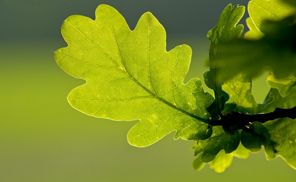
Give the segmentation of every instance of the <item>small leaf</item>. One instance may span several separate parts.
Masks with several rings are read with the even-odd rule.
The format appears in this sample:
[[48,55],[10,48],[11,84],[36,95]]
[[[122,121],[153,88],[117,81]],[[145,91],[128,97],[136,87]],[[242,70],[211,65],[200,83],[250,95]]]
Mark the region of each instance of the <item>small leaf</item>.
[[221,126],[217,126],[213,127],[213,133],[211,137],[205,140],[202,140],[196,141],[196,145],[192,148],[195,150],[195,155],[201,154],[201,161],[204,162],[209,162],[213,160],[214,160],[215,156],[220,152],[220,150],[224,149],[225,153],[230,153],[237,149],[238,146],[240,142],[240,135],[238,131],[236,131],[232,134],[225,131],[224,130]]
[[[256,77],[266,70],[273,71],[275,77],[279,79],[285,78],[295,71],[296,64],[295,57],[295,47],[294,43],[296,39],[294,32],[295,32],[295,17],[296,9],[284,3],[282,3],[278,0],[253,0],[249,2],[248,9],[250,16],[247,20],[247,24],[251,30],[245,34],[245,39],[240,38],[227,43],[223,43],[219,45],[220,52],[211,63],[221,70],[218,73],[219,81],[223,82],[232,78],[239,73],[243,73],[250,77]],[[278,60],[282,60],[279,65]]]
[[[210,168],[214,169],[216,173],[217,172],[220,173],[225,171],[226,168],[230,166],[233,160],[233,156],[234,156],[245,159],[249,157],[249,151],[240,144],[236,150],[229,154],[226,154],[224,150],[221,150],[217,155],[215,158],[215,159],[208,163],[210,166]],[[196,159],[194,160],[193,165],[194,169],[196,170],[200,170],[207,164],[201,161],[201,156],[203,155],[198,155]]]
[[249,157],[249,151],[247,150],[240,144],[236,150],[229,154],[226,154],[224,150],[221,150],[213,161],[209,162],[210,167],[216,172],[220,173],[225,171],[226,168],[230,167],[231,164],[233,160],[233,156],[234,156],[245,159]]
[[231,153],[232,155],[237,157],[240,158],[245,159],[249,157],[250,155],[249,149],[248,151],[241,143],[240,143],[237,149]]
[[267,81],[268,85],[272,88],[274,88],[278,89],[279,92],[282,97],[284,97],[288,96],[291,90],[295,85],[296,87],[296,77],[293,75],[289,75],[291,76],[281,79],[277,79],[273,76],[275,75],[271,75],[267,77]]
[[205,165],[207,163],[202,162],[201,159],[201,155],[198,155],[194,161],[193,162],[193,168],[198,171],[202,169]]
[[296,121],[288,118],[283,118],[271,121],[259,126],[257,125],[253,126],[253,130],[256,134],[247,133],[242,131],[242,142],[245,147],[253,152],[257,152],[261,150],[261,146],[264,146],[267,159],[270,160],[274,159],[276,156],[280,156],[292,167],[296,169]]
[[[279,21],[288,16],[295,13],[295,8],[288,5],[282,2],[284,0],[251,0],[248,5],[248,11],[250,16],[250,20],[247,20],[248,24],[248,25],[252,25],[250,31],[254,31],[256,32],[261,31],[262,22],[266,20],[273,21]],[[252,21],[253,23],[249,22]]]
[[[227,113],[232,112],[230,111],[243,112],[254,113],[256,109],[257,105],[257,104],[251,92],[252,88],[251,80],[249,79],[245,76],[241,74],[238,75],[232,79],[226,82],[222,85],[222,89],[229,95],[229,99],[226,103],[226,105],[227,109],[230,105],[231,109],[230,110],[226,109]],[[233,105],[235,105],[234,109]]]
[[254,40],[262,38],[264,35],[256,26],[250,17],[249,16],[246,20],[246,23],[249,29],[249,31],[245,33],[244,37],[248,39],[252,39]]
[[241,141],[244,147],[248,149],[252,152],[258,152],[261,150],[262,146],[265,146],[265,150],[267,155],[269,159],[273,159],[276,155],[276,151],[277,152],[275,148],[276,146],[276,142],[274,142],[271,138],[270,134],[268,130],[265,126],[258,122],[254,122],[250,127],[251,132],[242,131],[241,136]]
[[[296,169],[296,119],[284,118],[283,118],[269,122],[266,123],[265,126],[268,130],[270,134],[270,140],[275,142],[277,144],[275,148],[277,151],[277,155],[281,156],[289,165],[295,169]],[[270,160],[274,158],[270,158],[267,154],[267,158]]]
[[224,172],[226,168],[227,168],[231,165],[233,158],[234,157],[230,154],[227,154],[223,151],[225,150],[221,150],[217,155],[214,160],[209,163],[211,169],[212,168],[215,172],[220,173]]
[[187,84],[182,83],[189,68],[192,51],[190,47],[186,45],[177,46],[172,51],[166,52],[166,36],[164,28],[151,13],[145,13],[140,19],[135,29],[131,31],[123,17],[113,8],[107,5],[100,5],[96,11],[96,19],[94,20],[83,16],[75,15],[66,19],[62,27],[62,34],[69,46],[55,51],[55,58],[59,66],[72,76],[86,80],[87,83],[72,90],[68,97],[69,103],[78,110],[88,115],[116,120],[123,120],[127,121],[140,120],[128,133],[128,140],[131,145],[143,147],[153,144],[172,131],[177,130],[175,138],[192,139],[204,139],[209,137],[207,120],[210,116],[206,109],[213,101],[213,97],[203,91],[200,79],[191,79]]
[[[221,117],[223,110],[225,110],[224,105],[230,98],[228,94],[224,91],[223,87],[231,86],[232,88],[228,89],[231,95],[231,103],[238,100],[234,97],[238,94],[246,94],[241,92],[241,90],[235,90],[235,80],[231,83],[225,83],[225,85],[222,85],[218,80],[217,74],[219,73],[219,69],[213,64],[211,62],[219,52],[219,44],[228,42],[237,37],[240,36],[243,30],[243,26],[241,25],[236,26],[236,25],[242,17],[244,13],[244,6],[237,6],[233,7],[230,3],[223,11],[216,26],[208,32],[208,37],[211,41],[210,52],[209,57],[210,67],[210,71],[204,73],[204,77],[206,85],[210,88],[214,90],[215,94],[215,102],[207,108],[211,115],[212,119],[217,120]],[[200,154],[199,155],[193,164],[195,169],[197,170],[201,169],[204,165],[203,163],[209,163],[212,168],[218,172],[224,171],[226,167],[230,166],[232,159],[232,155],[228,153],[232,153],[238,146],[240,142],[240,135],[238,131],[236,131],[232,134],[227,132],[220,126],[214,126],[211,137],[205,140],[200,140],[196,142],[194,149],[196,155]],[[241,83],[240,77],[237,81]],[[237,89],[241,89],[240,87]]]
[[237,24],[243,16],[245,11],[245,7],[243,6],[235,6],[233,7],[230,3],[229,5],[225,7],[225,8],[221,14],[217,24],[213,29],[208,32],[207,36],[211,41],[210,58],[216,55],[219,50],[218,49],[217,45],[221,43],[225,43],[230,41],[234,39],[235,38],[240,36],[244,28],[242,24],[237,25]]
[[276,89],[271,89],[266,98],[265,99],[263,104],[259,106],[259,110],[258,112],[266,113],[267,112],[272,112],[277,108],[288,109],[292,108],[296,106],[296,87],[292,87],[294,88],[291,88],[289,95],[285,96],[287,97],[282,97],[278,90]]
[[[296,169],[296,119],[282,118],[271,121],[269,121],[263,124],[259,123],[255,123],[249,127],[254,133],[242,131],[241,136],[241,142],[245,147],[253,152],[258,152],[261,148],[261,146],[265,146],[265,152],[268,160],[272,160],[277,156],[281,156],[290,166]],[[296,87],[294,87],[290,90],[290,94],[286,97],[282,97],[277,89],[271,89],[267,97],[264,102],[264,104],[259,107],[261,112],[272,112],[276,108],[280,108],[287,109],[292,108],[296,106]]]
[[208,111],[211,115],[212,119],[217,120],[218,120],[221,114],[224,109],[224,106],[227,101],[229,98],[228,94],[222,90],[222,88],[221,84],[218,84],[216,80],[215,69],[217,72],[217,69],[216,68],[212,68],[211,71],[208,71],[204,73],[204,77],[205,83],[207,86],[215,91],[215,102],[212,103],[207,109]]
[[266,21],[263,23],[265,26],[265,36],[258,40],[238,39],[220,46],[220,53],[213,62],[220,70],[218,75],[222,82],[223,81],[230,79],[236,75],[242,73],[249,77],[255,77],[259,75],[264,71],[268,70],[273,72],[274,76],[278,79],[283,79],[296,71],[296,63],[295,59],[296,51],[294,45],[296,38],[294,34],[296,28],[296,24],[289,23],[295,18],[290,17],[280,22],[274,22]]
[[211,41],[209,57],[210,65],[210,71],[206,72],[204,75],[205,82],[208,87],[214,90],[215,94],[215,102],[207,109],[211,113],[212,119],[218,119],[221,115],[221,114],[224,109],[224,104],[229,98],[228,94],[222,90],[222,86],[217,75],[219,74],[219,69],[211,62],[219,52],[219,44],[228,42],[234,38],[240,36],[243,30],[243,25],[236,25],[242,17],[245,11],[243,6],[236,6],[232,7],[230,3],[223,11],[219,19],[217,25],[213,29],[208,32],[207,36]]

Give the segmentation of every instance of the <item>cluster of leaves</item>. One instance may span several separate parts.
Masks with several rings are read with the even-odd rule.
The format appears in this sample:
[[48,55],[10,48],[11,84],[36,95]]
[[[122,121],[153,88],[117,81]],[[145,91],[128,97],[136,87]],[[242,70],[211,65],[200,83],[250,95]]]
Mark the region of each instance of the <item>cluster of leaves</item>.
[[[146,147],[156,142],[171,132],[176,131],[175,139],[195,140],[195,144],[193,148],[197,157],[193,163],[194,169],[201,169],[207,162],[216,172],[222,172],[230,165],[233,157],[247,158],[250,152],[258,152],[264,146],[267,158],[271,160],[280,155],[290,165],[296,169],[296,123],[293,119],[286,117],[264,122],[251,122],[248,126],[239,127],[240,120],[235,121],[236,125],[224,125],[224,118],[234,113],[263,113],[272,112],[277,108],[289,109],[296,106],[296,77],[294,73],[295,65],[295,37],[293,33],[295,28],[295,1],[283,0],[251,0],[248,7],[250,18],[246,19],[250,30],[242,37],[243,25],[237,25],[245,12],[244,7],[228,5],[223,11],[217,24],[207,35],[211,42],[209,56],[210,70],[204,74],[205,83],[210,88],[214,90],[215,96],[204,92],[199,78],[193,78],[187,84],[182,83],[189,68],[192,52],[190,47],[186,45],[180,45],[166,52],[166,36],[164,28],[150,12],[143,14],[135,29],[131,31],[122,15],[113,8],[107,5],[101,5],[97,8],[95,21],[85,16],[73,15],[66,19],[62,27],[62,34],[69,47],[59,49],[55,53],[55,58],[59,66],[66,72],[74,77],[86,80],[86,83],[72,90],[68,97],[69,103],[76,109],[91,116],[123,121],[141,120],[128,131],[128,141],[131,145],[139,147]],[[251,78],[267,68],[273,72],[267,79],[271,89],[263,104],[256,104],[251,92]]]

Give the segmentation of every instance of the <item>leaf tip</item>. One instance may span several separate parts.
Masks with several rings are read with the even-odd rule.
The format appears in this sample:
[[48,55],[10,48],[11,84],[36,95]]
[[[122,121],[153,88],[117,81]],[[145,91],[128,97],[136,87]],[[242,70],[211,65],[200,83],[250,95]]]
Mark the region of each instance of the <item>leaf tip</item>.
[[159,24],[159,22],[155,16],[150,12],[148,11],[149,12],[145,12],[141,17],[139,21],[142,19],[146,20],[148,23],[149,24],[154,20],[156,20]]

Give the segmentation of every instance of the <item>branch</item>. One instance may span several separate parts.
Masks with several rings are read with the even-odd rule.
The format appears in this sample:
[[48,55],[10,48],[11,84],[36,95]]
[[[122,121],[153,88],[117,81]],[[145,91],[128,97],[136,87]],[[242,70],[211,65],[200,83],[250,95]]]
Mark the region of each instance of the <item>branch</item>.
[[247,114],[238,112],[234,112],[230,113],[225,116],[223,116],[221,120],[213,120],[208,123],[212,126],[219,126],[219,125],[224,127],[229,128],[233,127],[237,129],[242,129],[247,126],[251,125],[253,122],[257,122],[264,123],[270,120],[287,117],[294,119],[296,118],[296,107],[290,109],[286,109],[276,108],[273,112],[269,113],[255,114]]

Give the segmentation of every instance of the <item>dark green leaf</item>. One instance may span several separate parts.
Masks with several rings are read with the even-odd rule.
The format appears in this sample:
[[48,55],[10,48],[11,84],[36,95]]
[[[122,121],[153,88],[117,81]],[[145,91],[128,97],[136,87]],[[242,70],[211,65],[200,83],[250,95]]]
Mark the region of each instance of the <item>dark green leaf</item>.
[[264,71],[268,70],[273,71],[275,77],[279,79],[287,77],[296,70],[295,53],[295,43],[296,39],[295,32],[296,28],[294,14],[295,16],[295,8],[291,7],[276,0],[265,1],[259,0],[251,0],[248,7],[250,16],[247,20],[247,24],[251,30],[245,34],[247,39],[237,39],[227,43],[223,43],[219,45],[220,52],[211,63],[220,69],[218,76],[220,83],[231,78],[240,73],[243,73],[250,77],[255,77],[259,75]]
[[[229,154],[226,154],[224,150],[221,150],[211,162],[209,162],[207,163],[211,166],[209,167],[215,170],[215,171],[220,173],[225,171],[225,169],[231,165],[233,159],[233,155],[234,156],[245,159],[249,157],[249,151],[240,144],[236,150]],[[196,170],[200,170],[205,166],[203,165],[207,164],[201,161],[201,156],[203,155],[198,155],[196,159],[194,160],[193,165],[194,169]]]
[[[255,123],[249,127],[252,132],[247,132],[243,131],[241,134],[242,138],[242,142],[245,147],[253,152],[256,152],[260,150],[262,145],[264,146],[267,159],[271,160],[275,158],[276,156],[280,156],[286,160],[288,164],[295,168],[296,168],[296,120],[288,118],[283,118],[270,121],[263,124],[259,123]],[[280,108],[287,109],[292,108],[296,106],[296,87],[293,87],[290,92],[286,97],[282,97],[277,89],[271,89],[267,97],[264,102],[264,104],[259,107],[261,112],[273,112],[275,108]]]
[[280,22],[273,22],[267,21],[261,24],[264,28],[265,36],[258,40],[238,39],[226,44],[220,45],[221,52],[215,59],[214,63],[220,70],[218,77],[223,81],[227,80],[240,73],[243,73],[250,77],[255,77],[262,73],[263,71],[268,70],[272,71],[274,75],[277,79],[281,79],[287,77],[292,74],[296,71],[296,62],[295,58],[296,52],[295,45],[296,37],[294,33],[296,30],[296,24],[290,25],[289,21],[284,20]]
[[195,154],[196,155],[200,154],[201,156],[201,161],[204,162],[209,162],[213,160],[214,160],[215,156],[220,152],[220,150],[224,149],[225,153],[230,153],[237,149],[238,146],[240,141],[240,133],[236,130],[233,134],[225,131],[224,130],[221,126],[216,126],[214,127],[213,128],[213,133],[211,137],[205,140],[200,140],[196,141],[196,145],[194,146]]
[[294,0],[279,0],[282,1],[284,3],[286,3],[290,5],[295,7],[296,9],[296,1]]
[[[285,160],[289,165],[295,169],[296,169],[296,120],[294,119],[295,120],[288,118],[284,118],[269,122],[263,125],[268,129],[270,136],[270,140],[276,144],[275,146],[277,146],[275,148],[277,152],[276,154],[280,156],[285,159]],[[273,156],[268,155],[268,150],[267,153],[267,159],[271,160]]]
[[262,146],[265,146],[265,150],[268,157],[269,158],[273,158],[277,155],[274,154],[278,151],[275,150],[276,144],[275,142],[271,140],[271,137],[268,130],[265,126],[258,122],[254,122],[250,127],[250,132],[242,131],[241,136],[241,141],[244,146],[252,152],[257,152],[261,150]]

